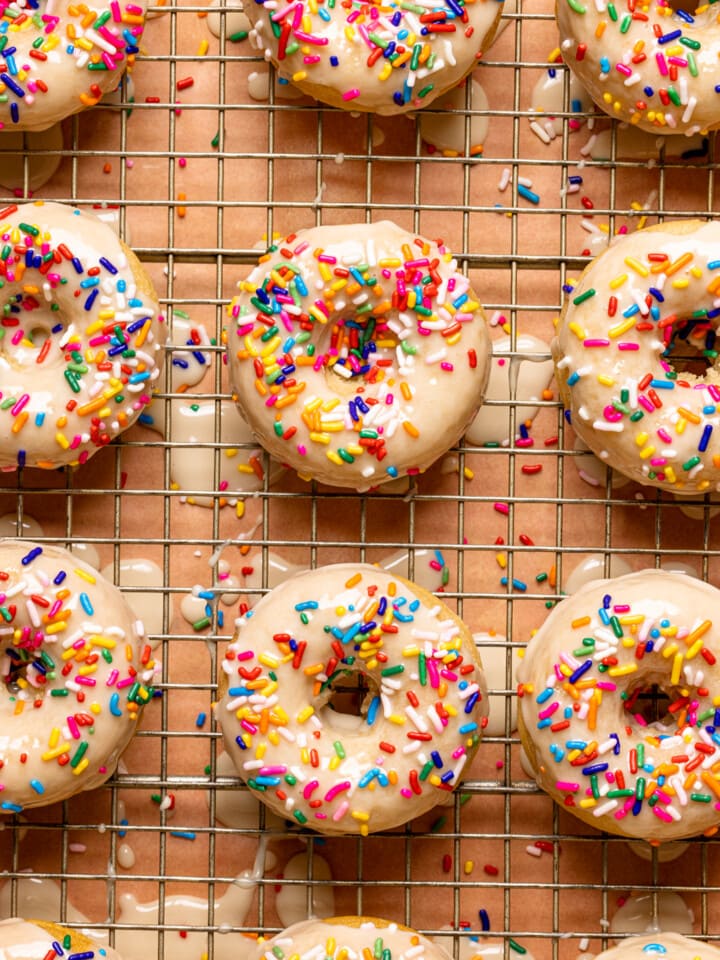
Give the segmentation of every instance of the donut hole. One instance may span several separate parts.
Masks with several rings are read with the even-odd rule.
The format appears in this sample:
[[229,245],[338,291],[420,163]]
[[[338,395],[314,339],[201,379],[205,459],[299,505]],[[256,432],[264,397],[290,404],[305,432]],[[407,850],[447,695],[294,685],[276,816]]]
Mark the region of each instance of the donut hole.
[[329,726],[344,730],[358,728],[364,723],[375,698],[380,696],[378,685],[373,677],[360,669],[356,670],[351,667],[338,669],[324,686],[316,700],[316,705],[322,712],[322,721]]
[[623,708],[642,726],[674,727],[677,722],[677,702],[682,700],[682,695],[679,690],[675,689],[666,690],[661,683],[647,683],[633,688],[627,693]]
[[51,332],[50,328],[46,326],[34,325],[28,332],[27,339],[30,340],[37,349],[42,349],[45,342],[51,338]]
[[329,323],[323,330],[324,335],[317,344],[316,351],[335,355],[339,352],[339,360],[325,367],[327,379],[338,389],[338,380],[354,390],[356,380],[369,370],[377,359],[381,359],[394,354],[400,342],[396,334],[383,323],[377,323],[363,319],[361,315],[354,316],[350,315],[330,326]]
[[663,360],[678,377],[694,380],[703,380],[716,365],[718,360],[714,329],[704,325],[701,329],[691,320],[680,326],[674,334],[663,355]]
[[[0,679],[4,685],[7,693],[13,696],[19,693],[23,689],[28,689],[26,678],[29,670],[34,660],[21,658],[16,651],[6,651],[4,656],[0,657]],[[33,670],[35,677],[37,677],[37,671]]]
[[700,0],[667,0],[667,5],[675,11],[681,10],[684,12],[694,16],[696,12],[697,8],[700,4]]

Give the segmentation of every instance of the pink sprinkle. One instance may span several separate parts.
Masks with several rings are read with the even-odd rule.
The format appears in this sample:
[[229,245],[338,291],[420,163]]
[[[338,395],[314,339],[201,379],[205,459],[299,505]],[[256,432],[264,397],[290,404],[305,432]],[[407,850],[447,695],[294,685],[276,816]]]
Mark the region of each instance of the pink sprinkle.
[[622,63],[618,62],[616,65],[616,70],[625,76],[629,76],[632,74],[632,70],[626,65]]
[[255,653],[251,650],[247,650],[236,654],[236,660],[243,661],[250,660],[248,659],[253,659]]
[[327,792],[324,797],[325,802],[331,802],[339,793],[351,788],[351,781],[342,781],[332,786]]
[[75,720],[74,716],[70,715],[66,717],[67,725],[72,737],[77,740],[81,738],[80,730]]
[[185,157],[180,157],[178,161],[179,165],[181,168],[185,168],[187,165],[187,161]]
[[563,781],[556,781],[556,789],[565,792],[577,792],[580,788],[579,784],[571,782]]
[[495,511],[500,513],[504,515],[509,515],[509,508],[507,504],[499,502],[495,502],[494,507]]
[[654,814],[663,821],[668,823],[672,822],[672,817],[667,811],[656,804],[652,809]]
[[659,71],[662,76],[668,76],[668,71],[667,64],[664,55],[661,53],[655,53],[656,60]]
[[639,349],[639,344],[635,343],[627,342],[619,342],[617,345],[618,349],[626,351],[631,350],[635,351]]
[[347,102],[356,98],[360,96],[360,90],[357,88],[352,88],[342,94],[342,99]]

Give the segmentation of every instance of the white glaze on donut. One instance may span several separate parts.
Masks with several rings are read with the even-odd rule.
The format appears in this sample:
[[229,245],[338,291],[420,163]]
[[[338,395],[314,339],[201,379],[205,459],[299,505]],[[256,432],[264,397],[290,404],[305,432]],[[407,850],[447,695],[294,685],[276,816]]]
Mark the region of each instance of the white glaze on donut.
[[303,231],[277,242],[243,283],[231,306],[228,351],[231,381],[239,408],[262,444],[273,456],[297,469],[301,476],[340,486],[364,489],[400,476],[422,472],[457,441],[481,404],[489,373],[491,349],[483,312],[477,298],[446,247],[409,234],[387,221],[371,225],[326,226]]
[[[531,641],[519,670],[521,697],[519,715],[521,736],[539,784],[552,798],[582,819],[608,832],[660,842],[714,831],[720,820],[720,780],[717,745],[714,739],[720,634],[715,622],[720,592],[709,584],[681,574],[647,570],[612,580],[597,580],[581,588],[573,597],[560,602]],[[636,696],[656,685],[670,697],[665,716],[653,721],[641,716]]]
[[449,960],[449,956],[440,946],[413,930],[395,923],[370,917],[336,917],[321,920],[317,919],[308,920],[295,924],[271,939],[260,943],[258,960],[287,960],[292,957],[298,957],[302,960],[358,960],[367,955],[381,955],[387,960]]
[[290,80],[307,94],[332,105],[355,111],[396,114],[426,106],[442,93],[456,86],[476,65],[494,37],[502,11],[502,2],[495,0],[412,0],[412,4],[393,0],[380,8],[357,2],[348,6],[338,3],[305,4],[302,0],[248,0],[243,7],[253,26],[249,39],[278,68],[281,77]]
[[117,86],[126,68],[134,63],[143,31],[146,5],[145,0],[104,0],[90,4],[64,0],[55,0],[47,5],[26,0],[2,0],[0,30],[7,38],[3,52],[8,69],[0,77],[0,129],[43,130],[52,124],[99,102],[103,95]]
[[[236,633],[221,666],[228,687],[216,711],[227,749],[240,775],[278,815],[326,833],[366,833],[397,826],[430,809],[458,785],[465,764],[475,752],[487,712],[486,685],[472,639],[464,625],[442,604],[418,587],[367,564],[339,564],[295,575],[262,599],[248,614],[236,621]],[[337,712],[329,702],[338,703],[336,685],[352,686],[361,676],[368,686],[351,712]]]
[[631,937],[623,941],[619,945],[599,954],[596,960],[664,960],[720,960],[720,949],[704,942],[686,937],[674,932],[664,932],[648,936]]
[[65,550],[28,541],[0,540],[0,636],[2,640],[0,718],[0,812],[18,812],[25,808],[52,803],[103,783],[113,772],[120,754],[133,735],[142,706],[152,697],[152,683],[156,666],[146,645],[144,631],[120,593],[96,571]]
[[[709,367],[704,376],[671,366],[672,356],[708,350],[713,358],[715,329],[720,312],[720,242],[715,225],[691,221],[663,225],[625,236],[589,265],[570,294],[553,345],[557,376],[565,405],[571,410],[573,429],[602,460],[634,480],[683,494],[695,494],[720,489],[720,377],[716,366]],[[688,319],[700,311],[698,320]],[[682,340],[690,335],[690,346]]]
[[[74,954],[81,954],[89,960],[120,960],[119,954],[109,946],[100,948],[90,944],[88,938],[72,930],[55,926],[51,927],[52,932],[37,923],[17,918],[0,919],[0,960],[44,960],[50,952],[60,960],[64,960]],[[70,945],[65,945],[62,941],[66,936],[70,936]]]
[[718,63],[719,36],[716,13],[711,4],[702,3],[693,16],[663,0],[646,4],[638,10],[629,3],[600,0],[556,0],[556,13],[563,58],[599,107],[611,116],[656,133],[683,133],[688,136],[720,126],[720,95],[714,89],[720,78]]
[[13,205],[0,211],[0,268],[3,335],[0,347],[0,466],[11,469],[21,465],[49,468],[83,462],[132,424],[149,403],[162,369],[166,327],[151,284],[134,255],[118,238],[112,229],[92,215],[59,203]]

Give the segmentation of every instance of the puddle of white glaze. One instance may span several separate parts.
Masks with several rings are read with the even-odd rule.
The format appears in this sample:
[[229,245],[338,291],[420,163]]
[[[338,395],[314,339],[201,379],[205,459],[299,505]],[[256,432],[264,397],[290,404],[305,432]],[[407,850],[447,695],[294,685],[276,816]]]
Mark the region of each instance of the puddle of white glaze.
[[469,81],[470,87],[469,100],[465,84],[454,88],[437,99],[427,110],[420,113],[418,118],[421,137],[428,144],[447,155],[463,155],[477,153],[485,142],[488,130],[488,116],[469,114],[469,125],[468,144],[466,149],[466,134],[467,118],[465,111],[487,111],[489,106],[486,92],[478,81],[473,77]]
[[652,934],[670,931],[684,935],[693,935],[693,915],[686,903],[680,895],[669,891],[659,890],[655,892],[657,912],[653,912],[653,896],[646,894],[630,896],[613,917],[610,923],[610,933]]
[[[486,632],[476,632],[473,637],[482,661],[488,689],[503,690],[507,689],[507,645],[507,638],[502,634],[492,635]],[[517,656],[511,651],[511,682],[509,688],[512,692],[509,698],[505,695],[489,693],[489,713],[487,725],[484,729],[485,735],[496,737],[505,735],[506,731],[505,711],[508,698],[510,703],[510,731],[515,730],[517,725],[517,700],[515,693],[517,682]]]
[[328,861],[313,852],[312,859],[308,862],[309,852],[305,851],[292,857],[285,866],[282,872],[284,879],[295,880],[307,880],[310,875],[310,863],[312,867],[312,880],[325,881],[319,884],[283,884],[276,896],[275,905],[281,924],[285,927],[312,917],[322,918],[335,916],[335,900],[332,885],[332,874]]
[[519,356],[504,358],[497,355],[511,351],[511,338],[506,336],[493,341],[493,357],[490,376],[485,399],[502,403],[502,406],[484,404],[466,432],[466,442],[476,446],[492,443],[507,445],[510,441],[510,401],[515,402],[515,432],[519,434],[520,425],[534,419],[538,412],[538,403],[551,380],[553,372],[553,361],[549,359],[550,349],[546,342],[530,334],[518,334],[516,340],[516,352]]

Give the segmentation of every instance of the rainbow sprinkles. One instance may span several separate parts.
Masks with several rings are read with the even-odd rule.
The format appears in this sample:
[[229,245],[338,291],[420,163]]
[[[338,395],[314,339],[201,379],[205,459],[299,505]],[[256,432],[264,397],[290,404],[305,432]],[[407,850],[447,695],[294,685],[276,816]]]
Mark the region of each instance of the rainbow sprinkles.
[[[715,833],[720,823],[720,702],[717,661],[718,631],[715,621],[720,593],[712,586],[685,575],[649,570],[612,580],[596,581],[558,605],[531,642],[520,670],[520,712],[523,743],[540,785],[558,802],[588,822],[609,832],[658,841]],[[656,688],[667,697],[659,706],[657,720],[644,712],[645,697]]]
[[238,406],[261,443],[277,459],[294,467],[302,475],[335,485],[363,489],[409,474],[420,474],[457,441],[482,402],[490,368],[490,343],[482,308],[470,284],[445,246],[406,232],[387,222],[319,227],[288,236],[273,245],[240,288],[229,310],[228,353],[231,381]]
[[266,58],[272,60],[282,76],[306,93],[332,105],[348,109],[395,115],[425,106],[456,85],[474,68],[492,41],[502,12],[502,3],[497,0],[388,0],[381,2],[354,0],[256,0],[245,5],[245,11],[253,24],[250,39]]
[[[221,666],[228,687],[216,712],[226,747],[240,776],[279,815],[326,833],[366,834],[402,824],[432,808],[446,791],[453,791],[477,748],[488,709],[483,673],[469,632],[445,606],[419,588],[370,565],[339,564],[300,574],[283,583],[236,623],[236,633]],[[337,686],[356,684],[362,703],[355,712],[345,713],[335,710]]]
[[598,106],[611,116],[631,123],[656,134],[684,133],[688,137],[717,127],[720,123],[720,66],[718,62],[718,17],[713,3],[701,3],[692,14],[669,0],[558,0],[556,11],[562,56]]
[[0,211],[0,466],[9,469],[30,465],[50,469],[65,464],[82,464],[136,421],[149,402],[163,367],[167,330],[153,289],[136,258],[111,229],[91,214],[57,203],[13,205]]
[[20,130],[42,130],[65,117],[98,103],[104,94],[116,88],[124,71],[134,63],[144,28],[145,2],[122,3],[118,0],[96,5],[68,0],[51,0],[46,4],[40,0],[0,0],[0,126]]
[[568,298],[553,346],[558,384],[574,430],[604,462],[635,480],[682,494],[700,494],[720,489],[720,375],[717,362],[716,329],[720,312],[720,243],[715,225],[691,221],[650,228],[620,239],[588,267],[576,285],[566,290]]
[[65,550],[26,541],[0,540],[0,681],[0,813],[17,813],[27,808],[52,803],[103,783],[114,771],[119,755],[130,740],[143,707],[153,697],[153,682],[158,667],[143,631],[121,594],[97,572]]

